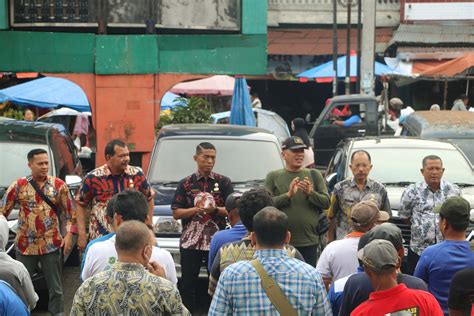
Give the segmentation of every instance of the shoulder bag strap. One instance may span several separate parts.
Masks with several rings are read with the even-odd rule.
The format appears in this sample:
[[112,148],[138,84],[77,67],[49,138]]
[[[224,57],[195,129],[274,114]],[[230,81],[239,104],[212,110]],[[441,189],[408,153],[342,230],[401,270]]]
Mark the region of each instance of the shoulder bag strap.
[[32,176],[29,176],[27,179],[30,184],[32,185],[36,192],[43,200],[45,202],[52,208],[58,217],[59,217],[59,212],[57,207],[44,193],[38,186],[37,183],[33,180]]
[[262,287],[265,291],[267,296],[280,314],[280,315],[284,315],[297,316],[298,314],[294,308],[283,293],[281,289],[278,285],[273,278],[272,278],[266,273],[264,268],[258,259],[254,259],[250,261],[250,262],[258,273],[261,279],[261,283]]

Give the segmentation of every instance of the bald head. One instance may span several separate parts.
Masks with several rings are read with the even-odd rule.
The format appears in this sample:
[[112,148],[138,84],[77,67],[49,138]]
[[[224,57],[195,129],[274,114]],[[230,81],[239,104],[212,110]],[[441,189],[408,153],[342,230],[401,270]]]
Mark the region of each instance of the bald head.
[[118,255],[123,254],[132,254],[141,252],[146,246],[150,245],[151,240],[151,236],[149,228],[143,223],[139,221],[133,220],[122,223],[118,229],[116,236],[115,248],[116,248]]

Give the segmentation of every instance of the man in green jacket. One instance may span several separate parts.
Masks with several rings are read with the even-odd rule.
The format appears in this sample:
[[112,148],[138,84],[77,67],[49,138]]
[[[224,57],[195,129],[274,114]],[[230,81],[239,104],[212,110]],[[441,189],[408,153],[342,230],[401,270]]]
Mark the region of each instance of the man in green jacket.
[[317,230],[320,214],[329,207],[330,201],[325,181],[318,170],[305,168],[303,163],[304,159],[304,151],[307,147],[301,139],[301,138],[293,136],[285,140],[282,145],[282,156],[286,163],[286,168],[273,171],[268,174],[265,181],[265,187],[273,193],[275,206],[287,214],[289,226],[289,230],[292,236],[290,242],[302,255],[308,264],[315,266],[317,258],[317,250],[319,242],[319,237]]

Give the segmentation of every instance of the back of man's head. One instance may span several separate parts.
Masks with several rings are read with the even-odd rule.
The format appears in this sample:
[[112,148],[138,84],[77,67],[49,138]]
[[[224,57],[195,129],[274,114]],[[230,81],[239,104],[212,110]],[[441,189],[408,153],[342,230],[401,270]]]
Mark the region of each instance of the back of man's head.
[[145,222],[148,212],[148,204],[146,199],[142,192],[136,190],[128,189],[117,194],[115,200],[113,204],[114,209],[114,213],[121,216],[123,221],[136,220],[141,222]]
[[116,236],[115,247],[118,255],[123,254],[129,254],[138,253],[142,251],[144,247],[151,244],[151,234],[149,228],[142,222],[134,220],[130,220],[125,222],[118,228]]
[[252,189],[246,192],[241,196],[240,201],[238,208],[240,217],[242,224],[246,227],[247,231],[252,232],[253,230],[253,219],[255,215],[262,209],[268,206],[274,206],[272,195],[267,189],[261,187],[259,188]]
[[273,248],[278,247],[282,247],[285,243],[288,233],[288,219],[287,215],[274,207],[265,207],[254,216],[253,221],[253,233],[255,234],[257,245],[261,247],[268,247]]

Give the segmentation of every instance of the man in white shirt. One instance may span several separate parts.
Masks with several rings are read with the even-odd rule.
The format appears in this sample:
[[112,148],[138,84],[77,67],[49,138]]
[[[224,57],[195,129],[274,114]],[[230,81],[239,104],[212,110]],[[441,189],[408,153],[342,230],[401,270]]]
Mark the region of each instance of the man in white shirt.
[[377,221],[387,221],[390,217],[388,213],[384,211],[380,211],[375,203],[369,200],[365,200],[358,203],[352,207],[350,221],[352,228],[352,232],[346,235],[345,238],[331,242],[326,246],[321,255],[317,264],[316,269],[322,276],[327,289],[331,282],[347,276],[357,271],[359,265],[357,257],[357,252],[359,240],[362,235],[376,225]]
[[[133,190],[127,190],[119,193],[113,201],[113,227],[114,231],[124,222],[130,220],[137,220],[145,223],[147,216],[148,208],[146,199],[141,192]],[[117,260],[117,253],[115,247],[115,233],[112,233],[108,238],[94,243],[88,247],[81,275],[83,281],[99,272],[109,269]],[[154,246],[152,252],[150,262],[157,262],[162,268],[163,277],[164,277],[176,285],[177,281],[175,266],[172,256],[168,251]]]

